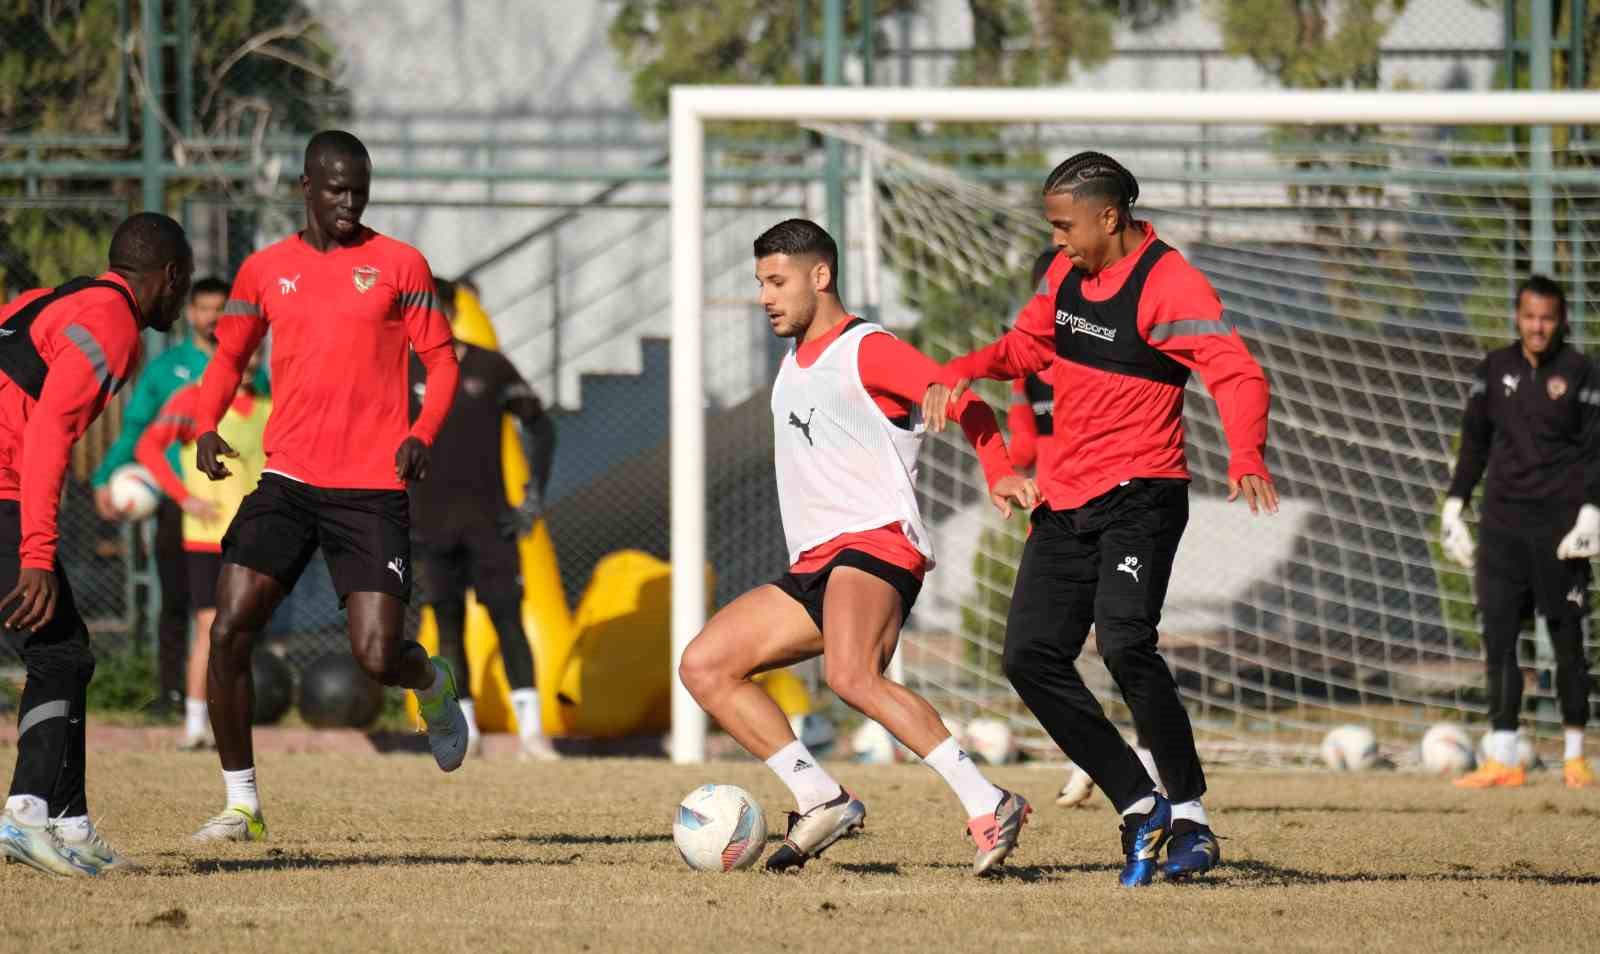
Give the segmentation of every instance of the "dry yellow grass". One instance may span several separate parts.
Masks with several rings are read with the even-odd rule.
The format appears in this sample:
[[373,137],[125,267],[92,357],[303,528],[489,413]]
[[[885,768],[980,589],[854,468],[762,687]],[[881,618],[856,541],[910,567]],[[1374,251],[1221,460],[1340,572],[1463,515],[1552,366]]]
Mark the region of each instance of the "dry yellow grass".
[[[742,761],[688,769],[645,760],[580,760],[546,766],[484,760],[445,777],[423,756],[263,755],[260,770],[271,841],[259,845],[191,846],[185,836],[221,804],[215,756],[103,752],[91,756],[91,808],[104,833],[148,868],[87,882],[49,879],[15,865],[0,870],[0,951],[449,951],[897,951],[1287,951],[1380,952],[1576,951],[1600,948],[1600,791],[1568,792],[1550,772],[1522,791],[1459,793],[1441,781],[1400,775],[1216,773],[1209,799],[1228,864],[1205,883],[1129,892],[1116,888],[1116,818],[1106,805],[1067,811],[1051,804],[1062,773],[1018,766],[993,773],[1039,806],[1016,857],[998,879],[973,879],[958,804],[922,766],[833,767],[869,805],[868,832],[840,844],[797,876],[692,874],[670,845],[670,817],[676,801],[696,784],[713,779],[743,785],[761,799],[773,828],[781,828],[786,793],[760,764]],[[14,752],[5,750],[0,765],[8,777]]]

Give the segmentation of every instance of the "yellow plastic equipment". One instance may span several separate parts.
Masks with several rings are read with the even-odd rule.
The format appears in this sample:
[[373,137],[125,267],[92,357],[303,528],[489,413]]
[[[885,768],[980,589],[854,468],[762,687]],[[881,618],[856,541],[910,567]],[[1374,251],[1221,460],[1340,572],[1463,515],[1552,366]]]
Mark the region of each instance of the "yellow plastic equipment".
[[[542,727],[547,735],[565,735],[564,715],[549,688],[565,667],[576,633],[562,587],[555,553],[546,527],[541,520],[532,533],[517,541],[524,585],[523,621],[534,659],[536,682],[540,688]],[[499,655],[498,637],[485,609],[469,598],[465,630],[465,650],[472,673],[472,688],[478,724],[485,731],[513,731],[515,727],[509,701],[509,687]],[[453,332],[458,340],[492,349],[499,347],[495,331],[475,295],[458,285]],[[503,421],[502,462],[508,499],[512,505],[519,503],[528,472],[512,420]],[[436,625],[431,610],[425,608],[417,639],[433,653],[439,648]],[[406,702],[411,718],[420,724],[414,696],[407,693]]]

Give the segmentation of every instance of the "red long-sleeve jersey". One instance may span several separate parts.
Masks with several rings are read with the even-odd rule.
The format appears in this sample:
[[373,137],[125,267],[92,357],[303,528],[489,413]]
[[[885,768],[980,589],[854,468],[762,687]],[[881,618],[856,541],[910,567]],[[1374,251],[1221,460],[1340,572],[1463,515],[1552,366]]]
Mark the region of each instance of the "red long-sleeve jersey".
[[[1051,509],[1074,509],[1130,479],[1142,477],[1189,477],[1183,448],[1183,386],[1083,364],[1058,355],[1057,327],[1103,339],[1109,329],[1074,322],[1076,317],[1058,308],[1057,297],[1073,266],[1065,255],[1056,256],[1038,293],[1022,308],[1012,329],[993,344],[950,362],[946,368],[958,377],[1009,380],[1042,370],[1054,362],[1050,377],[1055,389],[1053,438],[1040,446],[1039,486]],[[1198,374],[1217,403],[1230,449],[1230,479],[1251,475],[1271,479],[1264,461],[1270,395],[1265,377],[1236,330],[1224,319],[1221,301],[1207,279],[1174,249],[1165,253],[1150,269],[1137,304],[1137,333],[1150,347]],[[1146,250],[1158,239],[1149,223],[1135,223],[1146,232],[1142,244],[1125,258],[1093,275],[1082,276],[1081,294],[1088,302],[1107,302],[1117,295]]]
[[[274,407],[265,436],[268,470],[326,489],[405,489],[395,470],[395,452],[409,434],[430,445],[452,402],[459,374],[448,321],[440,310],[430,269],[420,251],[366,228],[358,243],[317,251],[297,234],[249,255],[241,267],[217,330],[218,345],[203,377],[196,423],[201,434],[214,429],[235,393],[246,362],[270,327],[273,334],[270,363]],[[408,343],[427,367],[427,395],[415,424],[408,419]]]
[[[52,569],[56,556],[60,494],[73,446],[129,376],[140,355],[139,327],[125,297],[112,289],[90,288],[52,302],[35,318],[29,332],[34,347],[48,370],[37,402],[7,376],[0,374],[0,498],[20,501],[21,532],[20,561],[22,568]],[[19,310],[51,289],[38,289],[23,293],[0,310],[0,332]],[[128,288],[128,283],[114,272],[105,272],[97,278]]]
[[[861,382],[881,412],[891,421],[908,421],[931,383],[953,384],[954,376],[906,342],[888,334],[870,334],[861,341],[857,361]],[[845,549],[859,550],[921,577],[926,571],[926,559],[895,523],[864,532],[844,534],[804,552],[791,569],[795,574],[818,571]],[[968,390],[949,410],[949,417],[958,422],[976,452],[989,487],[1014,472],[995,415],[989,406]],[[800,367],[808,367],[858,319],[850,318],[815,341],[800,343],[795,358]]]

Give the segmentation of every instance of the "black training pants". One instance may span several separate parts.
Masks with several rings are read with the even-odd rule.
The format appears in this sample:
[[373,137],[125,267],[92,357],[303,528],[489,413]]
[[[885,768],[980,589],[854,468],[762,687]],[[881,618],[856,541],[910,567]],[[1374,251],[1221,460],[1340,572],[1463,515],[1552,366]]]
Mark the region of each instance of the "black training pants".
[[1060,748],[1102,788],[1119,811],[1151,793],[1155,786],[1133,751],[1107,717],[1075,667],[1092,624],[1099,652],[1131,711],[1140,737],[1149,745],[1172,802],[1198,799],[1206,789],[1190,726],[1172,674],[1157,649],[1157,628],[1174,558],[1188,518],[1188,482],[1183,480],[1137,479],[1124,484],[1078,508],[1058,512],[1042,506],[1033,513],[1033,527],[1022,556],[1009,615],[1004,651],[1004,670],[1016,690]]
[[[86,627],[77,610],[70,587],[58,563],[54,571],[60,588],[54,616],[36,632],[26,633],[3,629],[8,644],[21,656],[27,672],[19,710],[17,757],[9,795],[33,795],[47,801],[51,817],[74,817],[87,814],[85,783],[86,745],[86,691],[95,667]],[[0,500],[0,594],[9,593],[16,584],[20,573],[20,509],[17,501]]]
[[156,530],[153,555],[161,594],[161,605],[157,628],[157,656],[159,689],[164,700],[179,706],[185,694],[191,606],[187,557],[183,546],[182,509],[169,498],[163,497],[156,514]]
[[1521,626],[1536,608],[1546,619],[1557,664],[1556,681],[1564,726],[1583,727],[1588,721],[1589,671],[1582,641],[1588,613],[1588,590],[1591,572],[1589,560],[1560,560],[1554,555],[1558,544],[1575,522],[1577,507],[1485,501],[1482,511],[1476,573],[1478,605],[1482,621],[1487,675],[1489,713],[1493,729],[1511,732],[1518,727],[1523,691],[1523,675],[1517,653]]

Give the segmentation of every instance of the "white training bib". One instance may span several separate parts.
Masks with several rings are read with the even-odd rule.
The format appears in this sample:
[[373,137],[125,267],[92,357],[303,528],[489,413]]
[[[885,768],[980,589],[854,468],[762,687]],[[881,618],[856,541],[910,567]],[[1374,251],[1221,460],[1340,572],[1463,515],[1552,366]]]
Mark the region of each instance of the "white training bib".
[[910,542],[926,557],[930,570],[935,562],[931,541],[920,516],[915,493],[918,456],[925,431],[918,406],[913,409],[914,430],[906,430],[892,425],[870,396],[860,378],[858,359],[860,344],[868,335],[888,332],[875,323],[859,322],[830,344],[812,367],[800,368],[793,347],[784,358],[774,385],[771,402],[775,434],[775,465],[780,509],[791,566],[806,551],[842,535],[898,523]]

